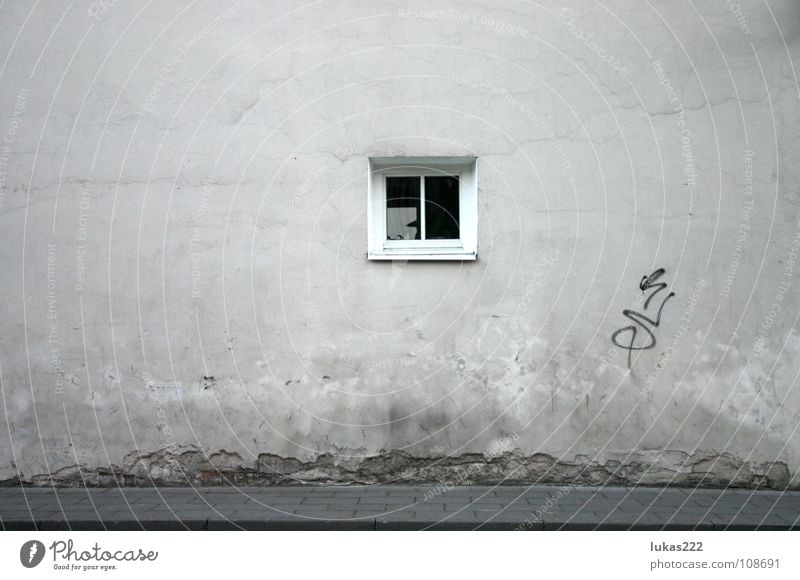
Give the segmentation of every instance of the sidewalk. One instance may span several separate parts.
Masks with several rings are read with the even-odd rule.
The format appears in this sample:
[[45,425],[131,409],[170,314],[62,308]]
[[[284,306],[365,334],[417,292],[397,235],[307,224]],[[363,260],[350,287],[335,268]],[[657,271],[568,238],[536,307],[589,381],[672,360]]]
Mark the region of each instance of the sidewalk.
[[165,530],[182,529],[205,530],[247,529],[262,530],[415,530],[419,529],[502,530],[528,529],[533,530],[709,530],[740,529],[777,530],[800,529],[800,492],[655,488],[523,486],[480,486],[447,488],[426,486],[289,486],[283,487],[58,489],[25,487],[0,487],[0,528],[7,530]]

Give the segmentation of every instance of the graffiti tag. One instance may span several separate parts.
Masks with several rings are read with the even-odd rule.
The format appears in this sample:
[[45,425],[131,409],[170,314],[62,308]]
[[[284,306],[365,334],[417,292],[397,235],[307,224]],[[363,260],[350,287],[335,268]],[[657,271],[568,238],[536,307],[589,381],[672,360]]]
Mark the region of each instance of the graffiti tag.
[[[653,330],[659,326],[663,309],[668,300],[676,294],[670,291],[662,301],[653,320],[641,313],[628,309],[622,311],[624,316],[634,323],[616,330],[611,337],[613,344],[620,348],[628,351],[628,368],[631,369],[631,358],[634,351],[646,350],[654,348],[656,344],[656,338]],[[644,306],[645,312],[655,296],[667,289],[667,282],[657,282],[666,271],[662,268],[656,270],[649,275],[643,276],[638,286],[644,295],[648,290],[653,292],[645,299]],[[639,336],[643,336],[644,342],[637,341]]]

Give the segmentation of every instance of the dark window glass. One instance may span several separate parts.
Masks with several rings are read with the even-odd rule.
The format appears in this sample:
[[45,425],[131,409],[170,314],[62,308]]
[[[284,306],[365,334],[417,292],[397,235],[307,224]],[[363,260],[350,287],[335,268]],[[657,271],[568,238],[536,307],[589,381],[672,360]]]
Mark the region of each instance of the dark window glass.
[[387,212],[386,223],[387,240],[421,240],[421,228],[420,177],[386,177]]
[[425,201],[426,239],[459,239],[460,235],[459,226],[459,181],[457,176],[426,176],[425,181]]

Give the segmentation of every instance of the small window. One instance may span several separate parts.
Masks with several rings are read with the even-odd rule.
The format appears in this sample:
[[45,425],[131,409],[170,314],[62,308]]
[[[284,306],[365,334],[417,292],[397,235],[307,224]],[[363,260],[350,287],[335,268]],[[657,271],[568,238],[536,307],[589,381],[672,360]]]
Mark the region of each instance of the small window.
[[477,211],[475,158],[374,158],[370,160],[369,201],[369,259],[422,260],[475,260],[477,255]]

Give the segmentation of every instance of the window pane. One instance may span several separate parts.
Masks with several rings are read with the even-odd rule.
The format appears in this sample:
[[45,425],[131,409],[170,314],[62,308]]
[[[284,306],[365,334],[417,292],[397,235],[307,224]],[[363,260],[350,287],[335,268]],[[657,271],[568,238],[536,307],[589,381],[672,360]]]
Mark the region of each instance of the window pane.
[[419,240],[421,232],[420,215],[420,177],[386,177],[387,216],[387,240]]
[[425,181],[425,195],[426,239],[459,239],[459,181],[457,177],[451,176],[426,176]]

